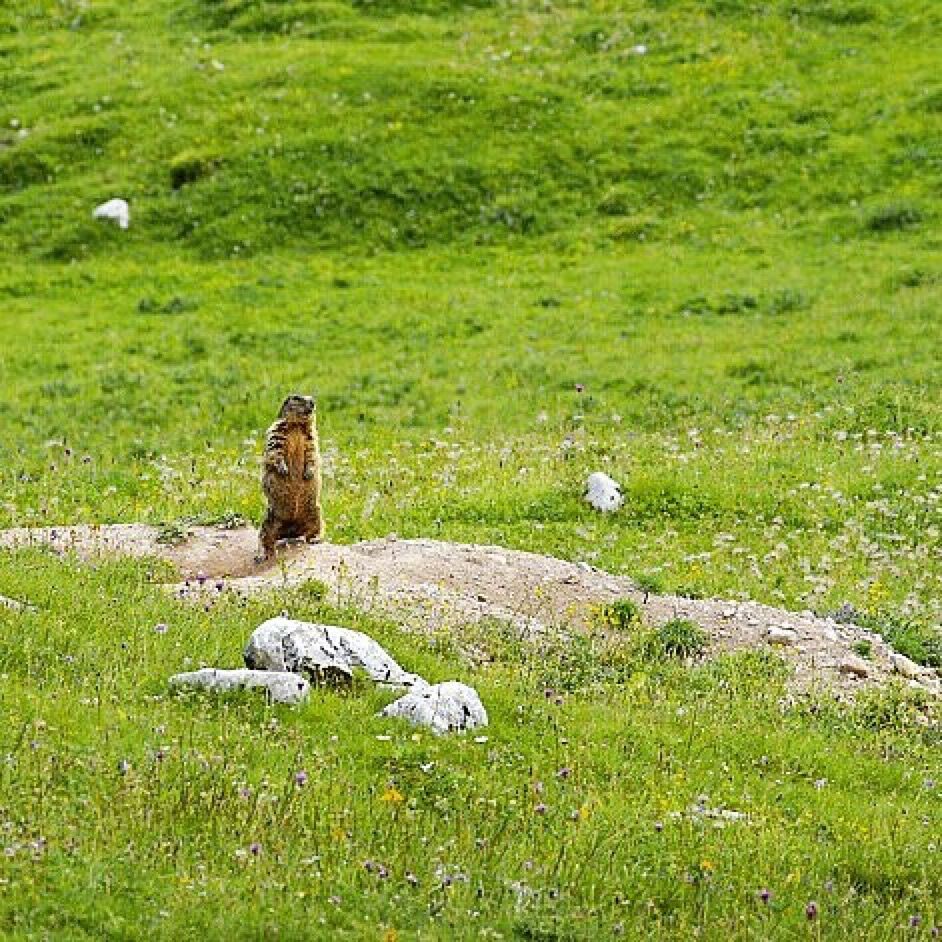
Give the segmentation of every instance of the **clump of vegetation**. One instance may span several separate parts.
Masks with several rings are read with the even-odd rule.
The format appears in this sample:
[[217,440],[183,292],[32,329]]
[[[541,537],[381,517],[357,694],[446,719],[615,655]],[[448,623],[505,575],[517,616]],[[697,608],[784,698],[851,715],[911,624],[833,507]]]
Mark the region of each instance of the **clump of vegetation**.
[[936,626],[919,619],[903,616],[895,612],[882,610],[875,612],[858,612],[857,624],[879,634],[892,644],[895,649],[917,663],[934,668],[942,668],[942,631]]
[[864,226],[871,232],[884,232],[905,230],[919,224],[923,219],[923,214],[920,208],[910,203],[893,203],[876,207],[868,212],[864,219]]
[[329,590],[327,585],[322,581],[315,578],[307,578],[298,586],[296,591],[301,599],[308,602],[319,604],[325,601]]
[[890,730],[903,731],[923,724],[928,710],[928,695],[899,683],[895,683],[884,687],[862,691],[856,699],[853,714],[854,720],[865,728],[880,731]]
[[709,637],[699,625],[687,619],[675,618],[651,632],[645,641],[645,654],[651,659],[655,660],[664,658],[691,659],[703,654]]
[[597,619],[602,625],[618,631],[628,631],[643,625],[643,615],[640,605],[630,598],[622,598],[606,604],[600,607],[597,614]]
[[642,573],[635,577],[635,581],[640,591],[644,593],[646,599],[649,594],[659,594],[665,592],[665,580],[661,574],[652,572]]
[[158,524],[157,542],[166,545],[178,545],[186,542],[192,533],[192,520],[188,519],[180,519],[182,520],[166,521]]
[[862,639],[854,643],[853,648],[855,653],[864,658],[870,658],[872,655],[872,642],[866,639]]
[[218,155],[196,151],[189,150],[175,156],[170,162],[169,171],[171,185],[174,190],[178,190],[185,186],[199,181],[212,175],[222,162]]

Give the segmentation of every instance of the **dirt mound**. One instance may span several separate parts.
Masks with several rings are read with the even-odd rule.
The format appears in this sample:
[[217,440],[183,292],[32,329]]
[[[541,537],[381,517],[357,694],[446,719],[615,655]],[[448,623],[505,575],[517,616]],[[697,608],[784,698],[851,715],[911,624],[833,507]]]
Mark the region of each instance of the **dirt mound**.
[[896,653],[881,637],[858,627],[815,616],[812,612],[790,612],[751,602],[694,599],[643,593],[631,581],[585,565],[494,546],[458,544],[425,539],[399,540],[392,537],[349,545],[292,545],[280,550],[277,561],[260,567],[254,563],[257,535],[252,529],[195,528],[183,542],[172,545],[161,542],[159,529],[141,524],[0,530],[0,548],[41,545],[87,558],[112,554],[158,557],[173,562],[198,595],[200,579],[209,584],[223,578],[230,589],[250,593],[316,579],[326,584],[332,600],[393,611],[410,629],[424,630],[443,621],[453,624],[490,618],[508,621],[535,635],[562,625],[585,624],[596,606],[625,597],[638,602],[649,624],[656,626],[676,617],[693,619],[709,636],[708,654],[773,645],[792,666],[795,687],[805,689],[819,685],[849,694],[864,684],[885,683],[894,673],[916,687],[938,693],[941,687],[937,676]]

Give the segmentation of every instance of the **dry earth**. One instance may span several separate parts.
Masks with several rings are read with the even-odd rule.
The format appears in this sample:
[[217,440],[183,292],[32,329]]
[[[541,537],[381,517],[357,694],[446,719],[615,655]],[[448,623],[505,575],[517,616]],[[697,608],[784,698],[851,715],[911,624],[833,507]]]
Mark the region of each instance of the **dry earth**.
[[[582,564],[493,546],[458,544],[425,539],[400,540],[392,537],[349,545],[292,545],[281,548],[276,562],[259,567],[253,560],[257,542],[255,530],[195,527],[184,541],[173,545],[161,542],[159,528],[139,524],[0,530],[0,548],[47,546],[60,553],[73,552],[85,559],[114,554],[166,559],[176,565],[184,582],[179,587],[188,598],[216,588],[216,582],[223,579],[228,590],[251,593],[316,579],[326,584],[332,600],[393,612],[410,630],[426,630],[443,622],[453,625],[494,618],[508,621],[535,636],[558,627],[587,622],[594,607],[624,597],[639,603],[649,624],[656,626],[676,617],[691,618],[710,636],[708,654],[773,645],[792,666],[795,690],[825,687],[840,695],[851,694],[863,684],[883,684],[895,674],[909,684],[937,694],[942,692],[939,676],[896,653],[882,638],[861,628],[805,612],[790,612],[753,602],[696,599],[643,593],[631,581]],[[861,642],[869,642],[870,654],[864,659],[854,649]]]

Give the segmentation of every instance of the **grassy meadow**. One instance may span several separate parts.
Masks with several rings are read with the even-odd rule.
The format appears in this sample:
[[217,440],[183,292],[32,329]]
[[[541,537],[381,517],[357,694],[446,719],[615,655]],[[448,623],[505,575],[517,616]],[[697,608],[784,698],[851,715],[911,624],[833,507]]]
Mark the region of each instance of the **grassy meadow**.
[[[494,543],[587,561],[661,590],[831,612],[846,604],[919,662],[942,668],[942,237],[942,7],[916,0],[469,0],[6,0],[0,21],[0,526],[147,520],[177,534],[191,523],[259,520],[261,436],[287,391],[317,394],[329,538],[342,543],[389,534]],[[155,584],[169,576],[158,564],[119,562],[90,568],[44,553],[0,554],[0,595],[32,600],[37,612],[0,611],[0,695],[8,720],[0,734],[0,931],[12,938],[610,938],[929,938],[942,919],[942,743],[923,706],[901,689],[867,696],[851,709],[813,700],[784,709],[781,669],[758,653],[691,669],[645,653],[615,630],[530,651],[496,624],[475,640],[492,654],[485,667],[466,662],[460,624],[419,640],[374,614],[327,608],[315,590],[241,602],[226,592],[207,610],[173,601]],[[166,676],[199,663],[235,664],[250,629],[280,610],[369,630],[411,669],[476,685],[492,717],[486,736],[439,739],[372,718],[387,695],[318,693],[299,711],[167,695]],[[580,499],[586,474],[603,469],[622,483],[627,504],[616,516],[598,516]],[[91,219],[92,208],[115,195],[131,202],[128,231]],[[707,807],[747,813],[735,822],[689,811],[705,794]]]

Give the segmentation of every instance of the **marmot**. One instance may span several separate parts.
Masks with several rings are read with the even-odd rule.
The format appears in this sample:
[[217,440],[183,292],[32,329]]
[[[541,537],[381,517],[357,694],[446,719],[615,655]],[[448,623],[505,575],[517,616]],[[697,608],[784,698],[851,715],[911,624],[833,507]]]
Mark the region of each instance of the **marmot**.
[[320,458],[315,418],[315,401],[311,396],[291,395],[282,403],[278,418],[267,431],[262,480],[263,489],[268,501],[268,510],[260,530],[259,562],[274,557],[276,543],[279,539],[303,538],[312,543],[323,539],[325,528],[320,500],[321,482]]

